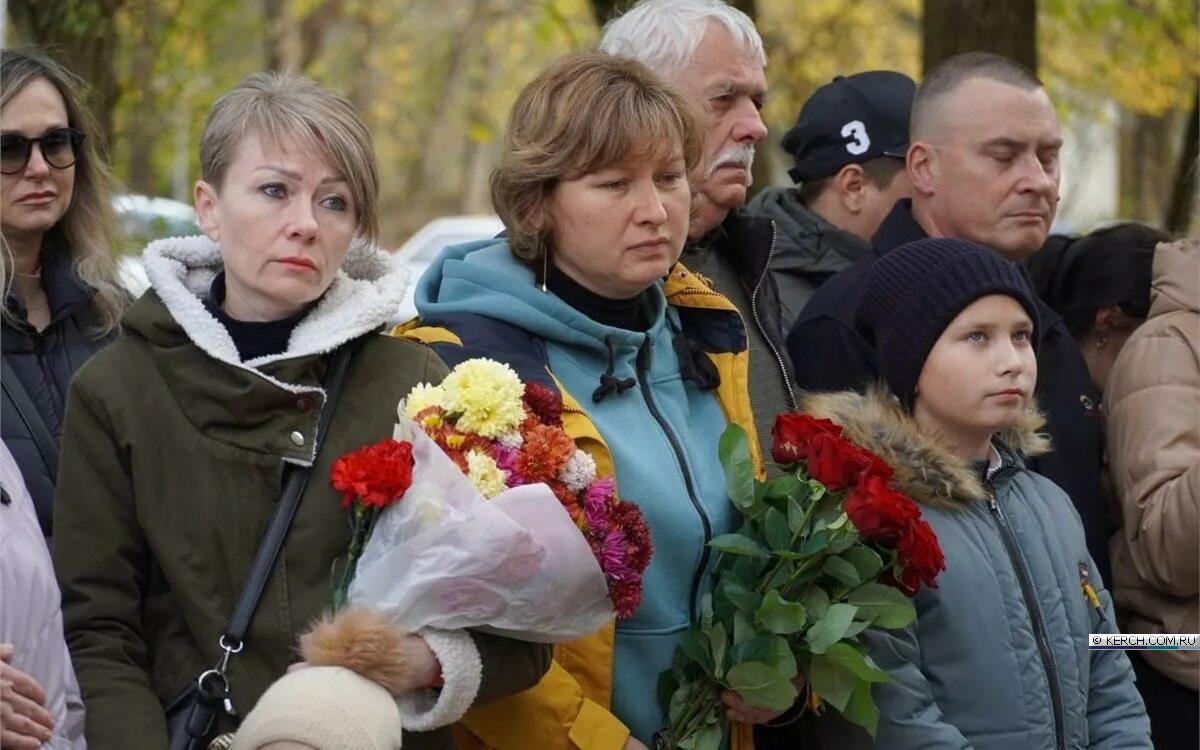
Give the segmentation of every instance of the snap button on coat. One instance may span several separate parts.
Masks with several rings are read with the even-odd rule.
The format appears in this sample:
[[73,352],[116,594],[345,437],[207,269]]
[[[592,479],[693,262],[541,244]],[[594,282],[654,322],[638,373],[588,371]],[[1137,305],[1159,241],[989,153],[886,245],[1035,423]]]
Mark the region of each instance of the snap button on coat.
[[290,435],[290,439],[292,443],[298,447],[303,447],[305,442],[304,437],[299,431],[293,431]]

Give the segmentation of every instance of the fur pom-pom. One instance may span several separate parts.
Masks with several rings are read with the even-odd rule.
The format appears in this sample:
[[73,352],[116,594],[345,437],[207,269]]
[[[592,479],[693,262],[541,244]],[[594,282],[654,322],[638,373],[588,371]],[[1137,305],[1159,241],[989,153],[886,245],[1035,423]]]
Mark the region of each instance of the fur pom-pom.
[[316,666],[341,666],[379,684],[395,696],[415,688],[422,677],[413,673],[413,666],[409,654],[408,633],[392,623],[382,614],[370,610],[350,608],[342,611],[332,618],[326,617],[316,623],[313,628],[300,639],[301,654],[306,663]]

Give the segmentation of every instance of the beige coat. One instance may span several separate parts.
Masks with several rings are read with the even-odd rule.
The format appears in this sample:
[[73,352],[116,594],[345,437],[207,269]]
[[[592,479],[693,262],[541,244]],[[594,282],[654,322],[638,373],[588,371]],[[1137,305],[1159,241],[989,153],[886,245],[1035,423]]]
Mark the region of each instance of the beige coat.
[[[1115,601],[1123,631],[1135,633],[1200,633],[1200,239],[1159,245],[1154,258],[1154,272],[1148,321],[1133,334],[1122,350],[1107,381],[1105,396],[1108,407],[1107,434],[1110,467],[1125,523],[1111,543]],[[1166,676],[1192,689],[1200,689],[1200,652],[1143,651],[1146,660]]]

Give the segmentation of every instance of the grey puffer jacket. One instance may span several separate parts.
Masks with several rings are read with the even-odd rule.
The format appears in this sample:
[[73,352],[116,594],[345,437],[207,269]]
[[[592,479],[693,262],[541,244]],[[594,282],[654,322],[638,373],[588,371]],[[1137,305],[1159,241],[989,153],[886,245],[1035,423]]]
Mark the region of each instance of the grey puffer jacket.
[[[1049,448],[1040,433],[1041,417],[1032,412],[1024,425],[995,441],[1001,464],[985,480],[979,471],[920,433],[910,417],[884,395],[847,392],[807,398],[803,411],[842,424],[848,437],[878,454],[896,470],[895,485],[923,506],[922,513],[937,535],[947,563],[934,588],[923,588],[914,599],[919,619],[904,630],[868,632],[872,657],[893,679],[872,691],[881,714],[874,746],[888,750],[970,748],[981,750],[1051,750],[1152,748],[1144,705],[1137,691],[1129,660],[1123,651],[1088,651],[1088,633],[1117,632],[1111,601],[1087,552],[1081,522],[1067,495],[1049,480],[1025,468],[1020,455],[1034,455]],[[1085,576],[1095,588],[1102,606],[1093,608],[1082,588]]]

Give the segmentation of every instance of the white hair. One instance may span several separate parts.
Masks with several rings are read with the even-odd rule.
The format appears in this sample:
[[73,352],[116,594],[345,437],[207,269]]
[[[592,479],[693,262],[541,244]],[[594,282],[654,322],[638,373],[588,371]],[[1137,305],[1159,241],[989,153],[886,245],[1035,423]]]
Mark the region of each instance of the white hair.
[[751,55],[765,67],[766,57],[762,40],[752,20],[744,12],[719,0],[643,0],[621,16],[610,21],[604,27],[599,46],[601,50],[612,55],[636,59],[661,76],[673,77],[689,63],[711,23],[719,24]]

